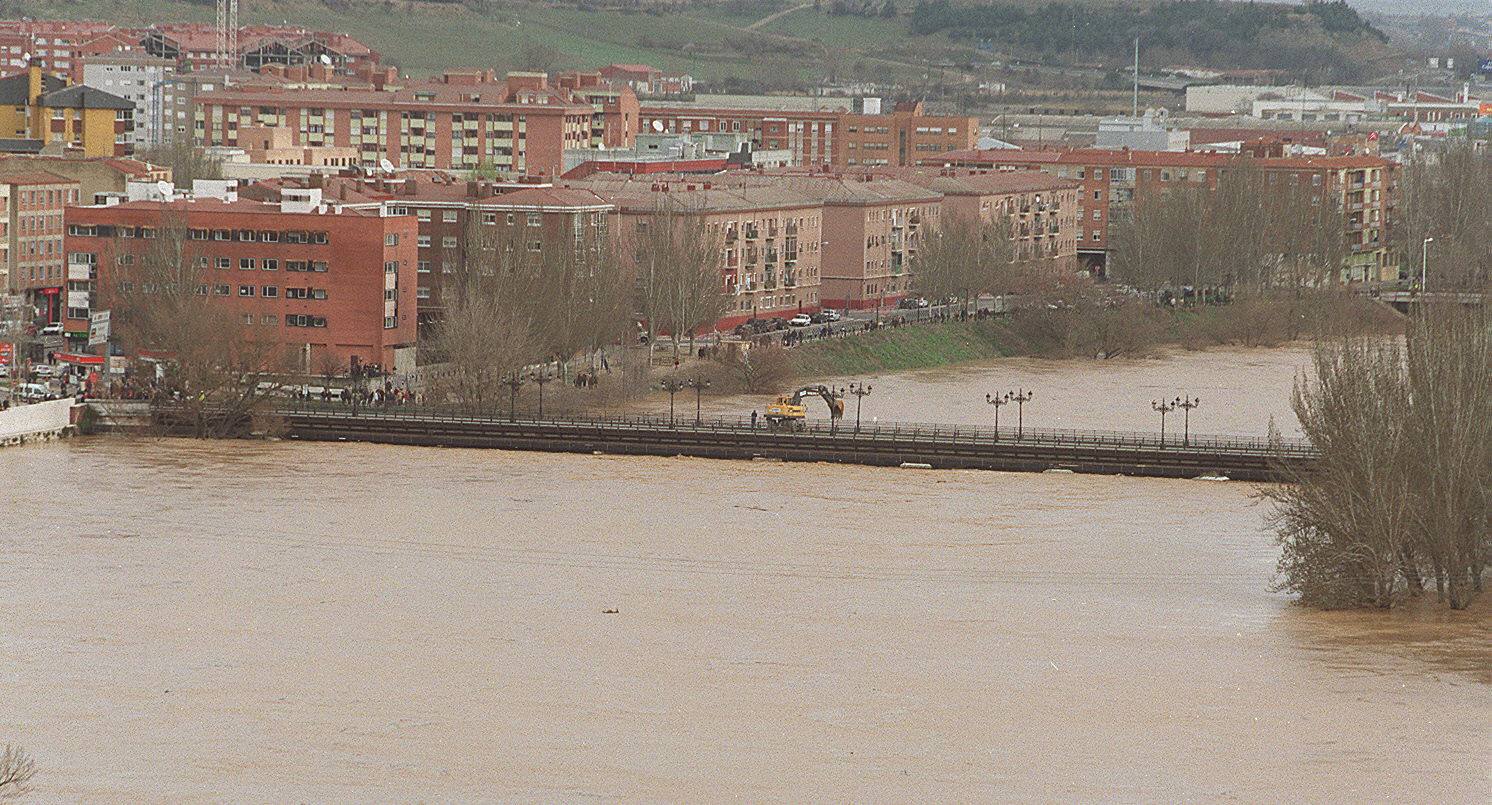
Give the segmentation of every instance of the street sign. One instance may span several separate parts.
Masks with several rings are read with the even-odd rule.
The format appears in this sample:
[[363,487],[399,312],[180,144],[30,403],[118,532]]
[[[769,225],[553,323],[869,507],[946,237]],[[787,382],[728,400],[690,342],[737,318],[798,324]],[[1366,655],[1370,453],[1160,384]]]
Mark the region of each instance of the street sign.
[[14,345],[9,342],[0,342],[0,365],[10,366],[14,364]]
[[91,313],[89,319],[88,346],[92,347],[106,344],[110,335],[110,311],[104,310]]

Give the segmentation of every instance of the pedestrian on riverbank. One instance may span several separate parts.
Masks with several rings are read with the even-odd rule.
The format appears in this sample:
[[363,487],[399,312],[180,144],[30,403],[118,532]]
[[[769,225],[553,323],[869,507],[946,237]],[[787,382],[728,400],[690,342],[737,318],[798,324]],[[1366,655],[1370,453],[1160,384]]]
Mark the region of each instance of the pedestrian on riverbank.
[[753,430],[757,429],[758,417],[758,410],[753,410],[751,414],[751,427]]

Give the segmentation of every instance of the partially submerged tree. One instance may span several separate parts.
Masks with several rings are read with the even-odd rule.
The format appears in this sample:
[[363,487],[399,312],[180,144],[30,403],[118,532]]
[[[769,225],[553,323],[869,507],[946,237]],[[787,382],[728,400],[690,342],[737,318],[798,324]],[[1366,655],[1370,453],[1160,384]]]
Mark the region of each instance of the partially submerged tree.
[[0,799],[19,797],[29,792],[29,784],[36,774],[35,762],[24,749],[7,744],[0,754]]
[[1433,580],[1438,595],[1453,608],[1464,608],[1481,589],[1492,552],[1488,523],[1492,476],[1492,345],[1487,310],[1448,308],[1426,312],[1413,323],[1404,348],[1391,341],[1354,338],[1318,344],[1314,361],[1315,379],[1298,382],[1293,404],[1303,430],[1320,455],[1313,467],[1263,494],[1276,503],[1272,520],[1282,552],[1276,589],[1297,594],[1303,603],[1324,607],[1391,606]]

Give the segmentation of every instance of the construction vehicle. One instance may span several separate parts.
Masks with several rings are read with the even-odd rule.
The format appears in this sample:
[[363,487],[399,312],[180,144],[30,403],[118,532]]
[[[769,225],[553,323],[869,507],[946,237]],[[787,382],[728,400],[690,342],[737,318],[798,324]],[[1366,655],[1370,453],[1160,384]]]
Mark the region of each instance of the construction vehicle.
[[824,400],[829,410],[832,423],[843,417],[845,406],[842,393],[823,385],[803,386],[790,394],[777,396],[766,408],[766,420],[770,429],[800,431],[806,428],[807,406],[804,401],[806,397],[817,395]]

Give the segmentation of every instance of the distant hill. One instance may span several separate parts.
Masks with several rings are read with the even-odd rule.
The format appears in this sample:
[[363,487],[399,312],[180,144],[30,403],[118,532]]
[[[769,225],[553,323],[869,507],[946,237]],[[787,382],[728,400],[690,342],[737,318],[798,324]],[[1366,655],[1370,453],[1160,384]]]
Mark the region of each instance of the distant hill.
[[[368,43],[405,71],[424,75],[455,66],[537,69],[593,68],[612,62],[647,63],[667,71],[686,72],[729,92],[796,88],[822,81],[899,81],[914,85],[943,75],[937,65],[971,65],[1008,55],[1035,56],[1058,62],[1126,64],[1135,33],[1142,37],[1145,64],[1285,68],[1311,80],[1338,81],[1354,78],[1364,63],[1383,53],[1382,36],[1343,2],[1315,2],[1299,5],[1203,0],[995,0],[976,3],[934,0],[573,0],[543,3],[521,0],[240,0],[242,22],[286,22],[349,33]],[[134,25],[163,20],[213,20],[213,0],[0,0],[0,17],[89,18]]]

